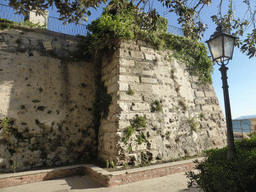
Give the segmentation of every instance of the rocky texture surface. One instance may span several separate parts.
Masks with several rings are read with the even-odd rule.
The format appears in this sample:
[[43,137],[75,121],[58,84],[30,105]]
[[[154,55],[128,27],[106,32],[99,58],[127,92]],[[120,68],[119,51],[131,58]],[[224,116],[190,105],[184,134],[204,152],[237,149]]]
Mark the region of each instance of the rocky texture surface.
[[[93,115],[92,110],[92,104],[94,100],[95,87],[94,72],[92,63],[68,61],[57,59],[61,56],[67,56],[69,52],[75,50],[78,38],[70,36],[53,33],[40,33],[6,29],[0,33],[0,120],[9,119],[8,126],[1,129],[0,146],[0,158],[1,172],[29,169],[42,166],[53,166],[73,163],[89,159],[96,150],[96,136],[92,124]],[[12,133],[6,136],[8,130]]]
[[225,122],[223,114],[213,87],[211,84],[205,85],[200,84],[197,76],[192,75],[188,72],[185,64],[172,57],[172,51],[157,51],[143,42],[129,42],[122,42],[111,58],[105,58],[103,65],[102,78],[113,98],[108,118],[102,122],[99,134],[99,156],[104,160],[109,162],[113,161],[118,165],[127,164],[147,164],[161,160],[170,160],[188,156],[192,156],[201,152],[206,149],[221,147],[226,145]]
[[[76,62],[70,57],[70,52],[75,51],[79,38],[55,33],[40,31],[31,32],[22,30],[6,29],[0,32],[0,119],[1,123],[0,138],[0,172],[6,172],[30,169],[44,166],[48,167],[85,161],[91,158],[95,158],[98,148],[98,155],[103,161],[118,165],[135,164],[148,164],[163,160],[167,161],[197,154],[207,149],[226,146],[225,125],[224,118],[212,85],[200,85],[197,76],[192,75],[188,72],[185,64],[171,57],[172,51],[157,51],[143,42],[121,42],[117,50],[102,59],[101,80],[104,81],[112,100],[107,118],[93,121],[93,105],[96,87],[95,78],[99,73],[92,63]],[[101,121],[101,126],[98,133],[94,126],[96,121]]]

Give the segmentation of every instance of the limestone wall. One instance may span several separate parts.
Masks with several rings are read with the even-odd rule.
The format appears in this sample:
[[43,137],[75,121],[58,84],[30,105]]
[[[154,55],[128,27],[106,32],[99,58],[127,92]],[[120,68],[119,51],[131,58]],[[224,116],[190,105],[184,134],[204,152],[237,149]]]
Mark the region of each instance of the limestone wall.
[[[0,32],[0,121],[4,120],[7,116],[11,123],[10,128],[1,128],[0,145],[0,171],[5,172],[17,170],[30,169],[42,166],[53,166],[72,163],[76,163],[80,161],[85,162],[96,153],[96,136],[92,124],[93,115],[92,110],[92,104],[94,100],[95,84],[94,78],[95,74],[92,63],[78,62],[61,60],[56,58],[58,56],[64,56],[71,51],[75,50],[78,39],[74,37],[51,33],[28,32],[21,30],[11,30],[7,29]],[[10,129],[12,133],[6,138],[6,129]]]
[[[75,51],[79,38],[60,34],[41,31],[30,32],[22,30],[6,29],[0,32],[0,162],[0,172],[4,172],[68,164],[74,164],[78,162],[86,162],[90,159],[95,159],[98,150],[98,157],[104,161],[113,161],[118,165],[127,164],[147,164],[161,160],[170,160],[188,156],[192,156],[206,149],[225,146],[226,142],[224,118],[212,85],[200,85],[197,76],[190,75],[184,63],[180,62],[173,58],[169,61],[172,51],[158,51],[143,42],[120,42],[117,50],[102,59],[101,80],[105,82],[108,92],[112,97],[112,101],[109,107],[109,114],[107,118],[93,121],[93,105],[96,87],[95,80],[99,72],[92,63],[78,62],[71,58],[67,59],[71,52]],[[97,121],[102,121],[98,135],[93,124]],[[10,121],[6,125],[6,118]]]
[[[192,156],[201,152],[206,149],[226,146],[225,123],[224,116],[219,105],[218,100],[212,85],[200,85],[198,81],[198,77],[190,75],[186,68],[185,64],[176,60],[175,58],[171,58],[171,62],[168,61],[172,54],[171,51],[159,52],[142,42],[137,43],[128,41],[120,43],[120,48],[108,59],[105,58],[103,63],[102,78],[108,88],[108,92],[113,98],[108,118],[102,122],[99,134],[99,155],[103,160],[114,161],[118,166],[126,163],[133,164],[146,164],[160,160],[170,160],[188,156]],[[138,126],[138,121],[142,122],[142,126]],[[146,122],[143,126],[143,118]]]

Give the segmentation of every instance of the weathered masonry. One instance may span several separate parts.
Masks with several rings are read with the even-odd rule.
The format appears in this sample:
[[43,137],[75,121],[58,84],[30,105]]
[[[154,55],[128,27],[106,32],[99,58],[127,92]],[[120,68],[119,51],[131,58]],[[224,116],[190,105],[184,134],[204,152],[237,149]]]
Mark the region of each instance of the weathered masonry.
[[[0,139],[0,172],[7,172],[15,170],[25,170],[44,166],[48,167],[89,161],[97,156],[104,161],[114,161],[116,165],[129,164],[145,164],[159,160],[169,160],[187,156],[192,156],[206,149],[226,146],[225,125],[224,118],[212,85],[199,85],[197,76],[191,76],[183,63],[173,58],[168,62],[171,51],[158,51],[143,42],[120,42],[117,50],[107,57],[102,58],[102,69],[98,70],[92,62],[77,62],[71,59],[66,60],[64,56],[75,50],[80,38],[60,34],[40,31],[34,32],[28,32],[16,29],[6,29],[0,32],[0,118],[1,122]],[[105,82],[108,92],[112,97],[108,117],[102,120],[99,132],[94,128],[93,121],[94,115],[93,103],[95,99],[96,79],[101,70],[101,80]]]
[[145,164],[159,160],[167,160],[176,159],[180,157],[195,155],[203,150],[222,146],[226,145],[225,127],[225,123],[223,114],[213,87],[211,84],[205,85],[200,85],[197,76],[191,76],[187,70],[185,65],[173,58],[169,61],[169,55],[172,55],[171,51],[157,51],[143,42],[136,42],[129,41],[120,43],[120,48],[110,57],[103,59],[102,74],[102,79],[108,88],[108,92],[112,95],[113,100],[110,106],[110,112],[107,120],[103,120],[99,135],[99,156],[105,160],[112,160],[118,164],[132,163],[139,164]]

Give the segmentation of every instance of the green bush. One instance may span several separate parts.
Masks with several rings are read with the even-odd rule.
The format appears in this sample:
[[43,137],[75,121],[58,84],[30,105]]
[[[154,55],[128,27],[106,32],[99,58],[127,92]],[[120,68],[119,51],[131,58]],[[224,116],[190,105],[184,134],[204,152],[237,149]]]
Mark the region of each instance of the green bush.
[[117,0],[112,0],[106,8],[99,19],[95,20],[87,26],[88,32],[87,36],[82,38],[78,47],[78,52],[73,57],[88,60],[93,60],[96,56],[98,54],[108,53],[108,51],[114,50],[118,47],[117,40],[142,40],[152,45],[159,50],[166,49],[171,49],[175,52],[172,56],[185,62],[192,73],[198,75],[201,83],[207,83],[212,82],[211,75],[213,69],[211,60],[208,56],[207,47],[202,43],[196,40],[167,33],[168,25],[168,20],[162,17],[153,10],[147,13],[133,5],[132,2]]
[[201,162],[196,161],[196,169],[201,171],[197,174],[191,171],[185,173],[190,180],[187,187],[200,187],[203,191],[208,192],[244,192],[255,191],[256,183],[256,165],[255,167],[256,159],[256,138],[251,139],[244,139],[240,141],[235,141],[237,149],[237,153],[235,159],[227,159],[227,147],[220,149],[213,149],[205,151],[206,155],[206,159]]
[[252,132],[247,135],[250,137],[256,137],[256,132]]

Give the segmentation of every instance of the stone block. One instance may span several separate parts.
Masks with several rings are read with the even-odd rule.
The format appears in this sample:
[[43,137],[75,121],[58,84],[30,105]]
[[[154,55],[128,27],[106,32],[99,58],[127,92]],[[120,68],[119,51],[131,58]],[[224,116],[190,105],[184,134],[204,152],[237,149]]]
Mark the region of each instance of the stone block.
[[145,59],[147,60],[151,60],[151,61],[155,59],[155,56],[152,54],[145,53]]
[[[118,82],[118,90],[121,91],[128,91],[129,90],[129,86],[128,83],[120,82]],[[133,89],[132,88],[132,90],[133,90]]]
[[117,113],[118,111],[118,106],[115,104],[110,104],[109,109],[109,113]]
[[103,137],[104,139],[102,140],[107,141],[114,141],[116,136],[117,136],[116,132],[105,132]]
[[129,51],[126,49],[124,49],[120,48],[119,51],[120,57],[130,57]]
[[212,113],[212,118],[215,122],[216,121],[220,119],[219,113]]
[[196,102],[194,103],[198,105],[199,104],[205,104],[205,99],[201,98],[196,98],[194,102]]
[[120,65],[129,66],[135,66],[135,61],[134,60],[130,60],[122,58],[120,60]]
[[[113,142],[104,142],[103,149],[104,152],[107,153],[114,153],[115,151],[115,145],[111,143]],[[107,139],[107,141],[111,141],[113,139]]]
[[218,137],[215,137],[213,140],[214,145],[217,146],[223,146],[224,148],[225,143],[224,143],[222,138]]
[[129,126],[131,125],[129,121],[119,121],[118,124],[118,129],[125,129]]
[[204,92],[202,91],[195,91],[195,96],[198,97],[205,97]]
[[132,110],[135,111],[148,111],[149,113],[150,109],[150,108],[148,103],[134,103],[136,104],[132,106]]
[[212,121],[208,121],[207,123],[209,128],[210,127],[212,129],[216,127],[218,125]]
[[109,123],[107,124],[102,124],[100,128],[101,131],[106,132],[115,132],[117,129],[117,124],[115,123]]
[[120,74],[128,72],[130,70],[128,68],[121,66],[119,68],[119,72]]
[[218,137],[219,135],[219,133],[217,129],[211,129],[213,130],[208,130],[208,132],[211,138],[212,137]]
[[130,51],[132,57],[138,59],[144,59],[144,56],[142,52],[134,51]]
[[118,85],[115,83],[110,85],[107,87],[107,92],[110,93],[117,92],[118,90]]
[[136,150],[138,151],[142,151],[147,149],[147,143],[143,142],[142,144],[138,144]]
[[221,112],[222,110],[220,105],[214,105],[213,108],[214,112],[215,111]]
[[195,82],[197,82],[199,79],[199,77],[197,76],[192,76],[192,80]]
[[127,49],[130,50],[139,50],[139,46],[138,46],[133,42],[122,42],[120,45],[121,48],[125,48],[127,51]]
[[111,76],[117,76],[118,75],[118,71],[117,68],[114,68],[110,73]]
[[207,112],[209,112],[213,111],[213,106],[211,105],[206,105],[202,106],[202,111]]
[[118,105],[121,110],[121,111],[128,112],[129,110],[129,105],[126,103],[118,103]]
[[117,58],[113,59],[111,62],[107,62],[103,68],[102,67],[102,72],[105,73],[106,73],[113,70],[113,69],[117,67],[119,63],[119,59]]
[[131,90],[132,90],[136,92],[137,91],[141,92],[145,92],[152,93],[153,92],[152,85],[138,84],[132,84],[134,85],[130,85]]
[[123,92],[119,94],[119,100],[122,101],[142,101],[142,96],[140,94],[136,94],[136,93],[133,95],[128,95],[127,93],[123,93]]
[[107,74],[106,74],[102,76],[101,79],[104,83],[106,81],[109,80],[110,76]]
[[157,79],[153,78],[141,77],[141,83],[155,84],[157,84]]
[[197,112],[201,112],[202,111],[201,106],[202,105],[196,105],[195,108],[195,110],[193,111]]
[[153,71],[145,71],[145,69],[142,73],[142,75],[148,76],[152,76],[153,75]]
[[196,83],[192,83],[191,86],[193,89],[197,89],[198,87],[198,85]]
[[139,77],[135,76],[121,75],[119,75],[119,81],[126,82],[134,82],[139,83]]
[[154,49],[142,46],[140,46],[140,50],[143,52],[149,52],[154,53]]
[[154,139],[148,139],[148,141],[150,144],[150,149],[157,149],[156,142]]
[[47,50],[51,50],[52,48],[52,46],[51,41],[43,41],[43,47]]
[[215,92],[211,91],[205,91],[205,96],[208,97],[216,97],[216,96]]
[[117,82],[117,78],[118,80],[117,76],[115,76],[110,79],[106,81],[105,80],[105,85],[109,85],[114,83]]

